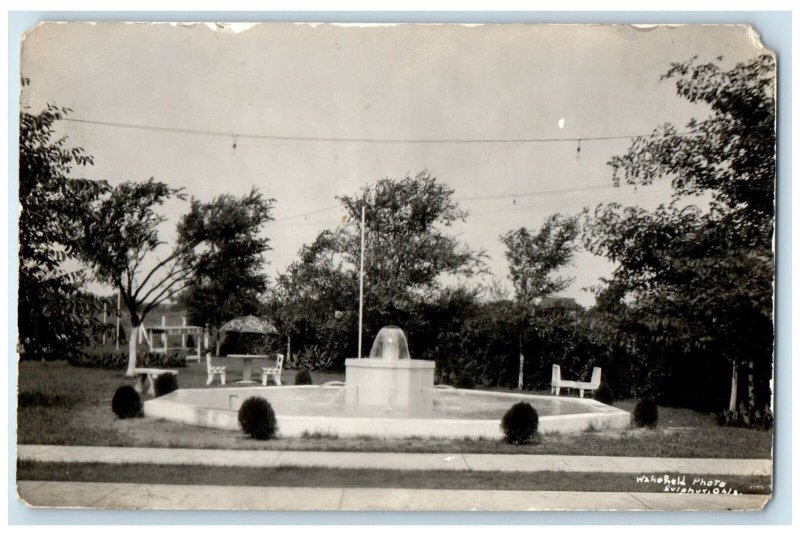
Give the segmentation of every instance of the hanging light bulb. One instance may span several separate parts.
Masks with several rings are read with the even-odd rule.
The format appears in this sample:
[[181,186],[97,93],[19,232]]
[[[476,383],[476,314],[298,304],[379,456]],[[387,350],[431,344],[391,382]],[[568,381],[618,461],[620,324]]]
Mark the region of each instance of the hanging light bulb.
[[238,141],[238,136],[234,134],[233,136],[233,140],[232,149],[235,151],[237,149]]
[[581,155],[581,141],[579,138],[576,153],[576,159],[580,159]]

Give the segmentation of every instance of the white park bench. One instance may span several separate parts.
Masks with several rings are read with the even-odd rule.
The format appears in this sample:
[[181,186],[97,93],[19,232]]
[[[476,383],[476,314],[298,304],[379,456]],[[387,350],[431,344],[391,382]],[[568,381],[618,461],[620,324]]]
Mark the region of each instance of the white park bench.
[[565,380],[561,379],[561,371],[559,365],[554,364],[552,368],[551,393],[559,396],[561,388],[569,388],[579,390],[580,398],[584,398],[584,391],[592,392],[598,388],[601,382],[601,367],[594,367],[593,370],[591,380],[587,382]]
[[262,367],[262,385],[266,386],[268,382],[268,378],[272,376],[277,386],[281,386],[281,381],[282,367],[284,359],[284,354],[277,354],[276,367]]
[[139,393],[143,393],[145,389],[144,382],[147,378],[148,384],[147,393],[152,396],[155,396],[155,382],[158,377],[163,374],[168,374],[177,375],[179,371],[169,369],[147,368],[134,368],[133,372],[137,379],[136,389]]
[[212,364],[210,351],[206,355],[207,374],[207,378],[206,385],[210,385],[216,375],[220,375],[220,382],[222,386],[226,384],[226,366],[216,365]]

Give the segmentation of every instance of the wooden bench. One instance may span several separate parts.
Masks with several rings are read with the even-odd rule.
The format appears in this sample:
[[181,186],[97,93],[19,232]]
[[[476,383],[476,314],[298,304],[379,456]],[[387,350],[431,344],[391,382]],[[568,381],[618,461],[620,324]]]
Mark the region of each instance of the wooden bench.
[[144,382],[146,377],[148,381],[147,393],[152,396],[155,396],[155,382],[157,377],[163,374],[168,374],[177,375],[179,371],[169,369],[147,368],[134,368],[133,372],[137,379],[136,389],[139,393],[143,393],[145,389]]

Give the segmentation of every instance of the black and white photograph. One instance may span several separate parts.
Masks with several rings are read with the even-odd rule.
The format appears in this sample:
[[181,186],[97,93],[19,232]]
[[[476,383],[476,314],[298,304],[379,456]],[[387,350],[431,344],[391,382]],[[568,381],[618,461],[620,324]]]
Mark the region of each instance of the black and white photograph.
[[677,511],[719,512],[719,523],[741,511],[762,511],[772,499],[775,386],[776,88],[780,59],[749,24],[531,24],[102,22],[90,20],[34,24],[22,38],[19,77],[18,210],[16,278],[16,493],[26,509],[410,512]]

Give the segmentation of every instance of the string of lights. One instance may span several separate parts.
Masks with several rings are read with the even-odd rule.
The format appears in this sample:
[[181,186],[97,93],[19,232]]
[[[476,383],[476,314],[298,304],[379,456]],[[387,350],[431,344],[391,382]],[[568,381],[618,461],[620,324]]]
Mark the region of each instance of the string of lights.
[[[517,199],[529,198],[533,197],[590,191],[618,189],[612,184],[604,184],[579,187],[567,188],[517,194],[507,194],[461,197],[455,197],[454,200],[462,202],[468,201],[497,200],[507,199],[515,202],[510,206],[506,204],[474,207],[468,208],[470,215],[482,214],[519,209],[528,209],[541,206],[535,203],[516,203]],[[341,209],[341,205],[333,205],[310,211],[291,215],[275,219],[266,225],[277,227],[310,226],[326,223],[333,225],[339,222],[332,219],[324,222],[293,224],[282,224],[285,222],[337,209]],[[632,192],[621,192],[615,194],[615,198],[657,198],[663,196],[660,191],[653,197],[653,193],[645,190],[639,190]],[[597,198],[584,196],[568,200],[570,205],[578,205],[590,203]]]
[[[460,144],[541,143],[578,142],[578,151],[580,151],[580,143],[590,141],[619,140],[652,137],[658,137],[657,131],[647,134],[633,134],[608,136],[513,138],[387,138],[299,136],[245,133],[230,131],[194,129],[130,123],[94,120],[71,117],[61,119],[65,122],[149,131],[222,137],[232,138],[235,149],[239,140],[244,138],[283,141],[312,142],[376,143],[381,144]],[[696,131],[688,131],[675,133],[680,136],[697,135]]]
[[[239,144],[239,139],[253,139],[300,142],[332,142],[378,144],[504,144],[559,143],[577,143],[577,154],[580,158],[581,144],[588,141],[621,140],[632,140],[637,138],[658,137],[659,133],[655,131],[649,134],[635,134],[604,136],[520,138],[381,138],[296,136],[249,133],[241,133],[232,131],[193,129],[121,122],[105,121],[71,117],[64,117],[63,121],[71,123],[156,132],[231,138],[235,150]],[[517,199],[616,188],[611,184],[597,184],[585,186],[530,192],[457,197],[456,200],[462,202],[509,199],[520,208],[531,205],[525,204],[517,204]],[[282,227],[281,223],[338,209],[340,205],[331,205],[322,208],[278,218],[269,223],[270,226]],[[505,205],[501,207],[477,207],[478,212],[509,208]],[[672,134],[683,136],[697,135],[697,131],[687,131]]]

